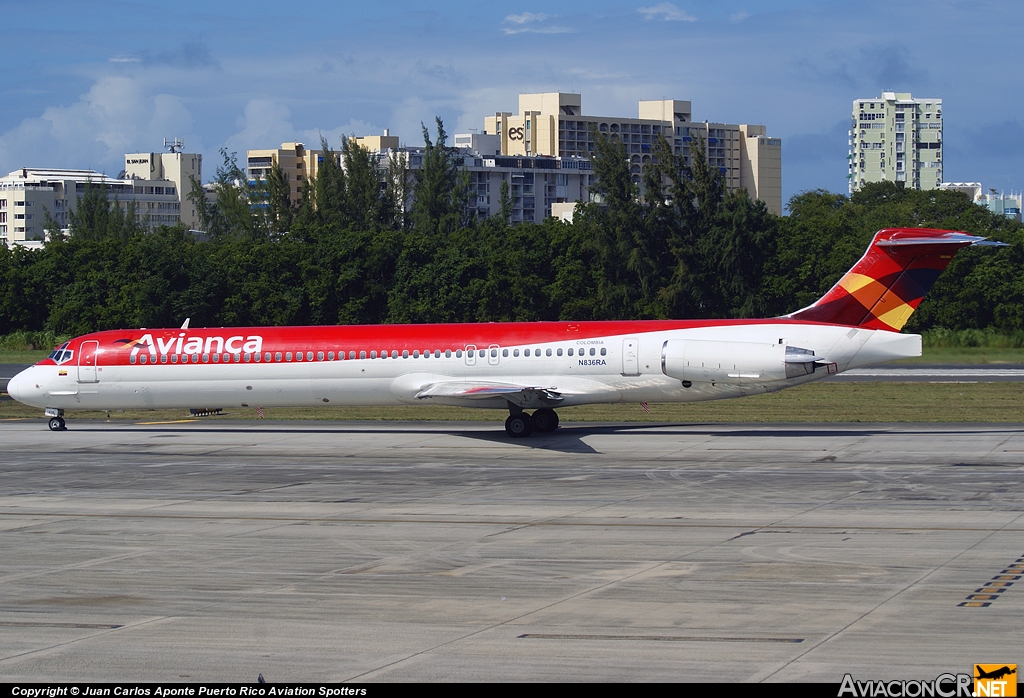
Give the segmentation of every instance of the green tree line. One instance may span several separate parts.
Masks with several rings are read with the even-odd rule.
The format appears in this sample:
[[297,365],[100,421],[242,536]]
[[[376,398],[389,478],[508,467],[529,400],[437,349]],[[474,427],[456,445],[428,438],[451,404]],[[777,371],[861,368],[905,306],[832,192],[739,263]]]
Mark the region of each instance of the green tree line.
[[960,252],[912,318],[908,329],[986,329],[1008,333],[1024,330],[1024,232],[1018,222],[993,215],[957,191],[911,191],[889,183],[872,184],[850,197],[821,190],[800,193],[789,201],[789,216],[775,216],[744,191],[728,192],[718,170],[709,165],[697,147],[688,165],[662,140],[642,182],[633,182],[624,145],[596,134],[594,202],[580,205],[572,224],[555,220],[511,225],[512,194],[502,186],[500,214],[480,221],[470,214],[475,191],[439,120],[434,136],[424,128],[423,167],[410,172],[400,157],[379,168],[376,156],[346,138],[336,153],[323,142],[324,158],[316,177],[305,181],[300,202],[292,202],[283,172],[274,168],[265,179],[252,184],[228,152],[215,178],[216,202],[209,204],[196,182],[191,195],[211,240],[199,243],[180,225],[146,233],[135,221],[134,208],[108,204],[101,189],[88,188],[65,237],[52,228],[52,239],[43,249],[0,248],[0,336],[19,331],[76,335],[101,329],[176,326],[189,316],[193,326],[210,326],[678,318],[768,317],[788,313],[815,301],[860,257],[874,232],[885,227],[912,226],[958,229],[1012,243],[1012,248]]

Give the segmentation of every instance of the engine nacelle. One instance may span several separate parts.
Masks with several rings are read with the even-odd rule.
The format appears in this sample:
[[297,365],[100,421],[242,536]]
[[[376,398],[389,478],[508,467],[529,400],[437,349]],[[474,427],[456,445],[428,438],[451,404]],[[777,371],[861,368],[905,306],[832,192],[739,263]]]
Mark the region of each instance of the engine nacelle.
[[665,374],[680,381],[699,382],[744,383],[781,381],[811,374],[819,367],[827,364],[827,360],[815,356],[813,351],[781,344],[708,340],[669,340],[664,343],[662,353],[662,369]]

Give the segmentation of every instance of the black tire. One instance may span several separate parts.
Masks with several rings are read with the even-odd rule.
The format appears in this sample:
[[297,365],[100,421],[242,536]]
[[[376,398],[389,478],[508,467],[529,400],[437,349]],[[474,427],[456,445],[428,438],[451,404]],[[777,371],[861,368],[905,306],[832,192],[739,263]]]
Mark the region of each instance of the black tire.
[[543,408],[535,411],[532,416],[535,431],[542,433],[549,433],[554,431],[558,428],[559,420],[557,413],[553,409],[547,408]]
[[506,431],[508,435],[514,438],[523,438],[532,434],[534,427],[532,418],[527,413],[522,413],[518,415],[510,415],[507,419],[505,425]]
[[64,420],[58,417],[54,417],[49,419],[48,424],[50,431],[60,431],[65,429]]

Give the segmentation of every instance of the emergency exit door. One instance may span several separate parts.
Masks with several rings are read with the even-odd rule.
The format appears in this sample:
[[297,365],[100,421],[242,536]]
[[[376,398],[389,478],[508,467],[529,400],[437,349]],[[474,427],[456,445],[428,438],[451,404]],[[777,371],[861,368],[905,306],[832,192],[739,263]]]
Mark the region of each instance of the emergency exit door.
[[639,364],[639,343],[637,338],[627,338],[623,340],[622,363],[622,375],[627,376],[635,376],[640,375]]

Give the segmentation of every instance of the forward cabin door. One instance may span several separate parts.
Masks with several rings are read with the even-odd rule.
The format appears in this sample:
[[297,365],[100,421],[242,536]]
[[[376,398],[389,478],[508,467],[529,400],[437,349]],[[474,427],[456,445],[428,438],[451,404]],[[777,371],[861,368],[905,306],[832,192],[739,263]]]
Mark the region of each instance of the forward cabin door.
[[639,343],[637,338],[626,338],[623,340],[622,363],[622,375],[627,376],[636,376],[640,375],[639,364]]
[[98,382],[97,366],[98,346],[98,341],[92,340],[88,340],[81,343],[78,354],[79,358],[78,365],[78,383],[93,383]]

